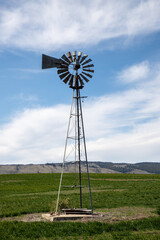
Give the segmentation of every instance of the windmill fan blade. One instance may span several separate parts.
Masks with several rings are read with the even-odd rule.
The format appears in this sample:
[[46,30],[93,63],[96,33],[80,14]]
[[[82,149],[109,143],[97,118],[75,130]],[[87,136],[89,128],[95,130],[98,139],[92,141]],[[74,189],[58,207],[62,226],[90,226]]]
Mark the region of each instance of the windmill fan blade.
[[72,52],[72,54],[75,62],[76,59],[76,56],[77,52],[75,51]]
[[89,59],[83,63],[81,64],[84,65],[87,63],[91,62],[93,60]]
[[62,68],[68,67],[69,64],[62,59],[59,59],[61,64],[61,65],[57,68],[61,67],[59,68]]
[[89,56],[85,54],[80,61],[81,64],[82,62]]
[[90,65],[83,66],[83,68],[92,67],[94,67],[94,64],[88,64]]
[[92,75],[88,74],[89,73],[82,72],[82,73],[91,78],[92,78]]
[[78,74],[76,72],[75,76],[74,87],[78,87],[79,83],[78,85]]
[[58,74],[61,74],[69,70],[67,69],[69,68],[62,68],[62,69],[57,71]]
[[77,60],[79,61],[82,55],[82,52],[78,52],[78,56]]
[[83,69],[83,71],[86,71],[94,73],[94,70],[87,69]]
[[65,67],[63,66],[59,67],[58,66],[58,70],[63,70],[67,69],[68,71],[68,66]]
[[65,73],[58,76],[62,79],[68,75],[70,73],[68,72]]
[[69,59],[67,58],[65,54],[62,54],[64,55],[60,58],[64,59],[69,65],[71,63]]
[[84,83],[81,78],[82,77],[78,76],[78,80],[79,80],[81,85],[84,85]]
[[53,68],[58,67],[62,64],[61,63],[60,59],[59,59],[45,55],[46,54],[42,54],[42,69]]
[[70,74],[62,81],[66,84],[68,82],[71,76],[71,74]]
[[80,74],[80,75],[86,82],[90,82],[89,81],[84,75]]
[[70,61],[73,62],[72,56],[70,51],[69,53],[68,51],[67,55]]
[[68,84],[69,84],[72,88],[73,84],[74,75],[72,75],[70,80]]

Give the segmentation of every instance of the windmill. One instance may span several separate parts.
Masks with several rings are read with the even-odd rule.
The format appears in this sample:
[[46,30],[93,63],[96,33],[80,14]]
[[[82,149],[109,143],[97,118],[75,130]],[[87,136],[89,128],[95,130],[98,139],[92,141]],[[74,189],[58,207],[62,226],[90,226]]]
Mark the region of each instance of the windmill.
[[[82,100],[80,99],[86,98],[80,96],[80,91],[89,80],[94,72],[93,67],[95,65],[91,64],[92,60],[85,54],[84,55],[80,52],[73,51],[72,54],[69,51],[66,55],[64,54],[59,59],[42,54],[42,69],[53,68],[57,68],[57,73],[62,81],[70,87],[73,91],[72,101],[69,119],[67,134],[64,153],[62,169],[57,200],[56,209],[57,214],[59,202],[61,189],[63,187],[79,188],[79,208],[70,209],[68,212],[77,213],[82,213],[87,211],[93,214],[93,209],[91,191],[89,175],[88,163],[86,145],[84,126],[82,108]],[[70,167],[73,163],[75,172],[74,177],[74,183],[71,185],[63,186],[62,183],[63,176],[65,172],[65,167]],[[82,188],[87,187],[89,195],[89,208],[91,208],[87,210],[83,208],[84,204],[83,201]],[[84,165],[86,168],[86,178],[84,181],[85,185],[83,187],[82,180],[82,167],[84,171]],[[69,161],[67,156],[71,154],[67,152],[67,151],[70,146],[74,153]],[[71,127],[71,122],[75,124]],[[68,142],[72,140],[72,143]]]

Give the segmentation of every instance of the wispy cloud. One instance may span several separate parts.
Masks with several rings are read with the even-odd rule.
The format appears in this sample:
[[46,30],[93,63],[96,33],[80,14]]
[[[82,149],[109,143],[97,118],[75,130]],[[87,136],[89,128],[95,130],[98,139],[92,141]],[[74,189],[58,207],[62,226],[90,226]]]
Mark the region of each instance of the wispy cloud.
[[[143,82],[136,80],[136,85],[132,84],[131,89],[97,98],[92,98],[83,104],[88,153],[90,161],[96,160],[103,161],[126,162],[159,161],[160,149],[160,98],[160,74],[159,63],[151,64],[147,62],[147,70],[143,78]],[[38,108],[25,110],[14,117],[11,122],[2,126],[0,132],[0,158],[2,164],[9,163],[32,163],[61,162],[62,160],[70,105],[57,105],[49,108]],[[146,61],[130,66],[126,69],[123,69],[119,75],[132,69],[136,66],[145,66]],[[134,78],[131,74],[129,77]],[[141,73],[139,77],[141,80]]]
[[7,70],[19,72],[17,71],[21,72],[24,72],[34,74],[42,73],[42,70],[40,69],[26,68],[10,68]]
[[37,96],[33,95],[29,95],[25,96],[24,93],[21,92],[20,94],[13,97],[12,99],[14,100],[18,100],[28,102],[37,102],[39,100]]
[[159,16],[160,8],[160,1],[154,0],[144,0],[140,1],[124,0],[118,1],[118,8],[116,0],[109,1],[101,0],[74,1],[70,0],[66,1],[50,0],[42,1],[28,0],[27,2],[23,0],[18,2],[14,0],[10,4],[6,3],[1,4],[0,15],[0,43],[1,47],[14,47],[33,50],[38,50],[42,49],[49,50],[56,50],[69,45],[78,46],[94,45],[104,40],[122,37],[128,38],[129,37],[152,33],[160,30],[160,20]]

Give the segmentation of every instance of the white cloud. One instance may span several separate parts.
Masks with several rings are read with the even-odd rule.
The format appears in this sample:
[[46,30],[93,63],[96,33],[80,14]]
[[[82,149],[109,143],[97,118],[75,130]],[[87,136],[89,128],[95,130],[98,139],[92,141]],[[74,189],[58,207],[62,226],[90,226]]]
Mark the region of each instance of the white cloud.
[[[131,89],[121,92],[97,98],[93,98],[83,103],[85,127],[86,133],[89,160],[121,162],[132,162],[153,161],[158,162],[160,154],[160,104],[160,78],[159,63],[152,66],[148,63],[149,70],[141,84],[141,82]],[[66,105],[59,105],[49,108],[38,108],[25,110],[14,117],[11,122],[2,126],[0,132],[0,154],[1,164],[10,163],[35,163],[58,162],[62,162],[67,125],[70,106]],[[130,67],[124,70],[129,72]],[[153,78],[148,79],[149,75]],[[144,63],[138,64],[143,66]]]
[[148,75],[150,71],[150,67],[148,62],[146,61],[144,62],[143,62],[139,64],[137,64],[125,69],[120,73],[119,72],[118,78],[124,82],[126,83],[130,83],[138,81],[145,79]]
[[18,162],[24,163],[31,162],[45,162],[55,160],[55,162],[58,155],[58,158],[60,153],[59,148],[61,148],[62,141],[65,130],[66,130],[68,106],[58,105],[57,107],[49,108],[29,109],[15,116],[15,118],[9,123],[3,126],[0,131],[0,149],[1,163],[9,162],[13,163]]
[[44,1],[40,0],[37,1],[33,0],[23,1],[25,0],[18,1],[12,0],[10,6],[1,3],[0,16],[0,43],[1,47],[16,47],[26,49],[38,50],[42,49],[49,50],[56,50],[69,45],[78,46],[94,45],[102,41],[114,38],[135,36],[143,34],[148,34],[160,30],[160,20],[159,16],[160,8],[160,0],[141,0],[143,1],[122,0],[118,1],[118,7],[117,4],[117,0],[108,1],[104,0],[92,0],[82,1],[48,0]]

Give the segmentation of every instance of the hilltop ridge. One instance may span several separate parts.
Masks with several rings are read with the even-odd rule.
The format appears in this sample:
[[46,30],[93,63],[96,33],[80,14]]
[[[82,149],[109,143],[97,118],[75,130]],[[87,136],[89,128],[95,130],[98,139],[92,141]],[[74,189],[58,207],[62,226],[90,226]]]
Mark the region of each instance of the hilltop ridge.
[[[160,163],[150,162],[144,162],[132,164],[126,163],[121,163],[103,162],[97,161],[99,162],[89,162],[89,172],[92,173],[120,173],[141,174],[160,174]],[[44,164],[29,164],[25,165],[21,164],[3,165],[0,165],[0,174],[13,174],[34,173],[60,173],[62,164],[60,163],[48,163]],[[66,168],[66,172],[73,172],[73,164],[69,163]],[[82,172],[84,172],[84,162],[82,162]]]

